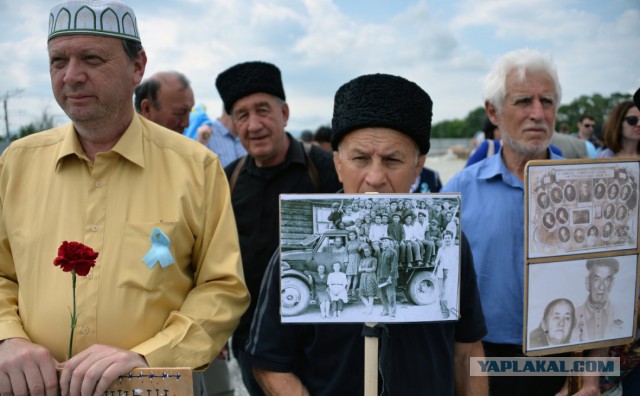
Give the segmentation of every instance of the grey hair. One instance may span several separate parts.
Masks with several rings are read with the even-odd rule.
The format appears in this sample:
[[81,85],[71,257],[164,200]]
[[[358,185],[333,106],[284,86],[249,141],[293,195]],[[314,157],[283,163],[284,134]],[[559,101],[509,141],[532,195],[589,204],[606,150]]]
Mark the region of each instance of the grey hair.
[[484,96],[485,100],[494,106],[498,112],[501,112],[503,102],[506,96],[506,82],[508,75],[515,70],[518,79],[521,83],[525,81],[527,71],[544,73],[550,77],[553,81],[555,89],[556,103],[556,113],[561,101],[562,94],[556,68],[552,61],[551,56],[532,49],[525,48],[510,52],[500,57],[493,65],[490,71],[484,80]]

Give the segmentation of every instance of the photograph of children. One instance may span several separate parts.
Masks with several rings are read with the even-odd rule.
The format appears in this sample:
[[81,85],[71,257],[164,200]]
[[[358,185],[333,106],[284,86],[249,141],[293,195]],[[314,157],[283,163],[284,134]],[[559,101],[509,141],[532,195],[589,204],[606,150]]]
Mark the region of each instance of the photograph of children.
[[461,197],[457,194],[379,194],[374,196],[353,194],[310,194],[304,195],[280,195],[281,279],[281,311],[283,323],[337,323],[369,322],[388,323],[443,321],[455,321],[459,319],[460,215]]
[[553,348],[569,347],[573,345],[580,345],[580,349],[584,349],[586,343],[618,340],[633,337],[635,329],[634,311],[637,298],[637,287],[638,255],[604,257],[569,261],[532,264],[527,265],[526,281],[527,285],[525,322],[526,330],[526,351],[548,350],[553,354]]
[[[525,217],[527,233],[527,257],[532,258],[551,257],[587,253],[619,251],[638,248],[638,204],[640,168],[638,162],[630,162],[568,163],[549,165],[530,164],[526,173],[527,209]],[[561,201],[554,199],[557,189],[563,192]],[[548,199],[542,198],[550,194]],[[567,228],[561,231],[562,226]]]

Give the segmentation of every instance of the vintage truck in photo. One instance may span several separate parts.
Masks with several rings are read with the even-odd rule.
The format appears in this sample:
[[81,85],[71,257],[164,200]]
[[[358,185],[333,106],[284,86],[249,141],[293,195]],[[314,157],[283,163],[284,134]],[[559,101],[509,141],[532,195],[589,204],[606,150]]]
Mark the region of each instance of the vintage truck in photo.
[[[318,265],[323,264],[329,273],[333,263],[339,260],[340,255],[331,252],[331,247],[336,237],[340,237],[346,241],[349,231],[332,229],[320,234],[314,234],[294,244],[282,245],[281,250],[281,312],[283,316],[293,316],[298,315],[305,311],[314,300],[312,278],[307,274],[312,271],[316,273]],[[403,294],[409,302],[418,305],[430,304],[438,300],[437,284],[432,266],[412,267],[414,268],[399,267],[398,292]]]

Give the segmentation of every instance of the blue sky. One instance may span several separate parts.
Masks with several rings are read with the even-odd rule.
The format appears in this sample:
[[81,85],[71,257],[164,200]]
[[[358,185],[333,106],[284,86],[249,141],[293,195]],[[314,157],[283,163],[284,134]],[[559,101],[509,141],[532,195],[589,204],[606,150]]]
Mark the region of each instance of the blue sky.
[[[419,83],[434,99],[434,122],[462,117],[482,103],[482,79],[497,57],[508,51],[524,47],[535,48],[551,54],[557,65],[563,92],[563,104],[584,94],[623,92],[633,93],[640,85],[640,0],[453,0],[184,0],[177,2],[128,1],[136,13],[140,32],[149,59],[146,74],[171,69],[185,73],[192,82],[197,102],[206,104],[212,118],[219,114],[222,105],[213,82],[218,73],[234,64],[250,60],[264,60],[278,65],[282,71],[286,94],[291,110],[289,130],[314,129],[330,122],[334,93],[340,85],[361,74],[380,72],[400,75]],[[23,89],[22,93],[8,101],[10,129],[14,131],[38,117],[45,108],[59,124],[68,121],[53,99],[48,74],[46,38],[48,12],[55,1],[33,0],[0,0],[0,97],[16,89]],[[5,133],[3,121],[0,132]]]

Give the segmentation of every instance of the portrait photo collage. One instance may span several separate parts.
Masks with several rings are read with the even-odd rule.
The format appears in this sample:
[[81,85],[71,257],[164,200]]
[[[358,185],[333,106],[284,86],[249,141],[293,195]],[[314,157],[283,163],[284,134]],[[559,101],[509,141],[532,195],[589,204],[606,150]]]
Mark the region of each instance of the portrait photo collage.
[[597,160],[532,161],[527,166],[525,174],[525,282],[523,352],[529,355],[544,355],[624,344],[633,341],[636,332],[639,255],[638,234],[638,211],[640,164],[637,160]]

